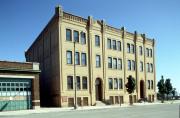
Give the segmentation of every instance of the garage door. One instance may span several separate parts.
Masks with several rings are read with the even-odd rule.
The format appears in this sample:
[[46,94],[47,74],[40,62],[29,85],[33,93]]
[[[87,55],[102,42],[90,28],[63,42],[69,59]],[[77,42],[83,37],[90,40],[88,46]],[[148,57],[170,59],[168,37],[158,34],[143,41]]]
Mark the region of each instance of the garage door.
[[31,80],[29,79],[20,79],[0,78],[0,111],[18,110],[32,109],[31,91]]

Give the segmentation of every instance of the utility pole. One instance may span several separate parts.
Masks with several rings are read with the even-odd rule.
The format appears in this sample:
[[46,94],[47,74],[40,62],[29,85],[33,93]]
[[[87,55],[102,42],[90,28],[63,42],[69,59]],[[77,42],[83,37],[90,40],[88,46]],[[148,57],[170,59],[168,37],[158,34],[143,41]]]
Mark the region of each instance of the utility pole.
[[75,49],[75,45],[76,41],[74,41],[74,79],[75,85],[75,89],[74,93],[75,91],[74,102],[74,109],[77,109],[77,85],[76,72],[76,65],[75,60],[76,62],[75,58],[76,54]]

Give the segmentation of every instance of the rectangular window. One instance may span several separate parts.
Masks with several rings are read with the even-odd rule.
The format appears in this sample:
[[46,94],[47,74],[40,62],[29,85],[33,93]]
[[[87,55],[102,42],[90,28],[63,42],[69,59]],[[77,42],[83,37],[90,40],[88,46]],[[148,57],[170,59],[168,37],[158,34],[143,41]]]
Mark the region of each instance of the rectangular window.
[[121,70],[122,70],[122,59],[118,59],[118,69]]
[[112,43],[112,47],[115,51],[116,49],[116,40],[113,40]]
[[140,71],[143,72],[143,63],[144,62],[140,61]]
[[153,64],[151,62],[150,67],[150,72],[153,72]]
[[70,29],[66,29],[66,40],[68,41],[72,41],[72,34]]
[[86,53],[81,53],[81,62],[82,66],[86,66]]
[[131,70],[131,60],[128,60],[128,70]]
[[142,46],[139,46],[139,54],[142,55],[143,55],[143,51]]
[[86,33],[82,32],[81,33],[81,44],[86,44]]
[[101,66],[100,55],[96,55],[96,67],[100,67]]
[[132,70],[135,70],[136,64],[135,66],[135,62],[136,61],[132,60]]
[[108,68],[112,68],[112,58],[110,57],[108,57]]
[[153,56],[152,51],[152,49],[150,49],[150,57],[152,57]]
[[122,79],[119,79],[119,89],[123,89],[123,83]]
[[83,89],[87,89],[87,77],[82,77]]
[[118,79],[116,78],[114,78],[114,89],[118,89]]
[[151,80],[151,89],[155,88],[153,86],[153,80]]
[[110,78],[108,80],[109,85],[109,89],[113,89],[113,80],[114,79]]
[[117,41],[117,50],[120,51],[121,51],[121,42],[119,41]]
[[150,49],[146,48],[146,56],[149,57],[149,50]]
[[127,43],[127,52],[130,53],[130,45],[131,44]]
[[132,43],[131,46],[131,53],[133,53],[134,55],[135,51],[135,47]]
[[148,89],[150,89],[150,80],[148,80]]
[[146,65],[146,71],[149,72],[150,72],[150,66],[148,62]]
[[69,89],[73,89],[73,76],[67,76],[67,88]]
[[80,90],[81,88],[81,83],[80,76],[76,76],[76,80],[77,90]]
[[74,30],[74,40],[75,42],[79,42],[79,32]]
[[100,37],[97,35],[95,35],[95,46],[100,47]]
[[67,64],[72,64],[72,51],[68,51],[67,50],[66,55]]
[[80,65],[80,63],[79,52],[76,52],[75,55],[75,63],[76,65]]
[[107,39],[107,48],[110,49],[111,49],[111,39]]
[[113,69],[117,69],[117,58],[113,58]]

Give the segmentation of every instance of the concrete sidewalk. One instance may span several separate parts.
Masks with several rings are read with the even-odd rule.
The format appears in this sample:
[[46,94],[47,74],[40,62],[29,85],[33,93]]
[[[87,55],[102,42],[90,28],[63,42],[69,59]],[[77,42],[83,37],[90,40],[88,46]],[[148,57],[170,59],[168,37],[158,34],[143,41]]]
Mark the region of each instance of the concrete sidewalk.
[[102,109],[117,108],[133,107],[138,106],[150,105],[165,104],[171,104],[180,103],[180,100],[176,101],[165,101],[165,103],[162,103],[159,101],[152,103],[146,103],[148,102],[142,103],[134,103],[133,105],[125,104],[120,105],[122,106],[118,105],[114,105],[100,106],[93,106],[79,107],[75,110],[74,109],[73,107],[61,108],[43,108],[32,110],[28,110],[12,111],[8,111],[0,112],[0,116],[10,116],[23,115],[41,113],[57,112],[66,112],[71,111],[71,112],[75,111],[79,110],[77,111],[82,110],[95,110]]

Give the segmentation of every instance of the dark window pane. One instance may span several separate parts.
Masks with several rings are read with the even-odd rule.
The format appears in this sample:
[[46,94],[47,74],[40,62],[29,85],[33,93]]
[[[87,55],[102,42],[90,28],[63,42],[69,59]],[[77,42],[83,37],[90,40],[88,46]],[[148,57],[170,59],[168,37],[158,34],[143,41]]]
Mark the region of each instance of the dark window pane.
[[110,49],[111,49],[111,39],[107,39],[107,48]]
[[83,77],[82,82],[83,80],[83,89],[87,89],[87,77]]
[[100,59],[100,55],[96,55],[96,67],[100,67],[101,65]]
[[112,58],[110,57],[108,57],[108,68],[112,68]]
[[84,67],[86,64],[86,53],[82,53],[81,56],[81,61],[82,61],[81,63]]
[[76,82],[77,88],[77,90],[80,90],[81,88],[81,84],[80,77],[78,76],[76,76],[76,80],[77,84]]
[[79,32],[78,31],[74,31],[74,40],[75,42],[79,42]]
[[79,52],[76,52],[75,55],[75,63],[76,65],[80,65],[80,63]]
[[66,56],[67,60],[66,58],[67,61],[67,64],[72,64],[72,51],[67,51],[67,56],[66,54],[67,58]]
[[66,29],[66,40],[68,41],[72,41],[71,30],[70,29]]
[[100,37],[97,35],[95,35],[95,46],[98,46],[99,48],[100,44]]
[[73,77],[72,76],[68,76],[67,79],[67,88],[69,89],[73,89]]
[[86,34],[83,32],[81,32],[81,44],[86,44]]

